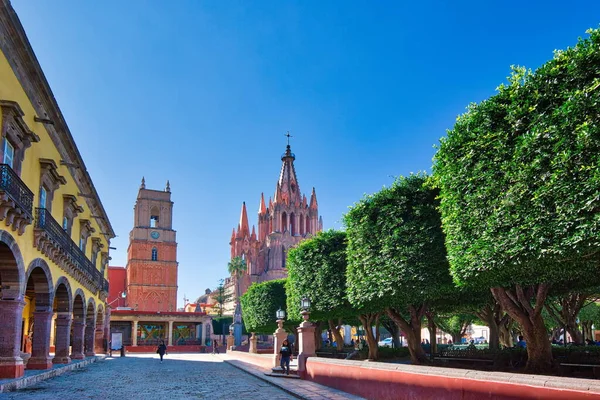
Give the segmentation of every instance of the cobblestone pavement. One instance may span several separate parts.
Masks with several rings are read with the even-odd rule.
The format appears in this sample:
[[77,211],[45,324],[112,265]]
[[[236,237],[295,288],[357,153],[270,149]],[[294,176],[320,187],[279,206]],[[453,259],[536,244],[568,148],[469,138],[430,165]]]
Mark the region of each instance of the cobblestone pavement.
[[161,365],[157,355],[144,354],[134,355],[130,354],[124,358],[109,358],[37,384],[14,392],[0,393],[0,399],[29,399],[42,400],[91,399],[226,399],[256,399],[260,398],[274,400],[296,398],[280,389],[225,363],[222,359],[208,354],[168,354]]

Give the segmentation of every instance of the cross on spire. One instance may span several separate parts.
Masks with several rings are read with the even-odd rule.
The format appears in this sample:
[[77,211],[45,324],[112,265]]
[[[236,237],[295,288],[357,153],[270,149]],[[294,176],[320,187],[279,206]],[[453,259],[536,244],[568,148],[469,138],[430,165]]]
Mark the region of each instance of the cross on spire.
[[293,137],[290,133],[288,130],[286,134],[283,135],[287,137],[287,144],[288,146],[290,145],[289,141],[290,143],[290,137]]

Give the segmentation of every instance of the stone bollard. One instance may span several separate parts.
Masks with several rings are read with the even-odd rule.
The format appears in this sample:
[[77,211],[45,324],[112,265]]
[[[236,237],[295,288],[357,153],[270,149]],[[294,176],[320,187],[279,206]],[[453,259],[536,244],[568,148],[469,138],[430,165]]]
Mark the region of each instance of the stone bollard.
[[315,326],[310,322],[308,321],[309,315],[308,311],[303,311],[302,314],[304,320],[297,329],[298,333],[299,350],[298,361],[298,373],[302,376],[306,369],[306,360],[310,357],[315,356],[316,347],[314,334],[315,330]]
[[234,336],[230,334],[231,335],[227,336],[227,351],[231,351],[233,347],[235,342],[235,338]]
[[255,333],[252,333],[249,342],[249,353],[254,353],[254,354],[258,353],[257,344],[258,338],[257,338]]
[[278,327],[274,334],[274,351],[273,366],[276,367],[280,366],[280,361],[281,357],[279,351],[282,345],[284,340],[287,339],[287,332],[283,328],[283,320],[277,320]]

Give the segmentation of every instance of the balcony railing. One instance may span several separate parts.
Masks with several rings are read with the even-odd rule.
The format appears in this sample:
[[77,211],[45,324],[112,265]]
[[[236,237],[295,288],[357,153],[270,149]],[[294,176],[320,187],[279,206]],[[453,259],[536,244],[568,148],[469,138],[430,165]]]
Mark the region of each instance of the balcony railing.
[[14,230],[19,230],[19,234],[23,233],[26,226],[32,223],[33,219],[32,211],[33,199],[33,193],[8,164],[0,164],[0,201],[0,219],[7,219],[7,225],[12,225]]
[[[76,270],[86,276],[98,290],[102,290],[108,285],[102,274],[86,256],[84,252],[79,248],[69,235],[52,216],[50,212],[44,208],[36,208],[36,217],[35,228],[44,232],[46,237],[52,242],[49,246],[41,245],[42,248],[51,247],[53,251],[48,252],[54,255],[55,261],[60,260],[65,262],[69,265],[74,266]],[[59,255],[55,253],[62,253]]]

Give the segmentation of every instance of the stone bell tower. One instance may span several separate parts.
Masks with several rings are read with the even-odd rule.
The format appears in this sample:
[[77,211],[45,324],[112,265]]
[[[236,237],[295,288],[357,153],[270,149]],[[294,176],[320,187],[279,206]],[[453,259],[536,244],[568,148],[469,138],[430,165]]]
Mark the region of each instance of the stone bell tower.
[[146,189],[143,177],[134,209],[134,226],[130,234],[130,241],[128,249],[127,272],[127,306],[139,311],[168,312],[177,310],[177,282],[178,270],[176,232],[172,228],[172,212],[173,204],[168,180],[164,191]]

